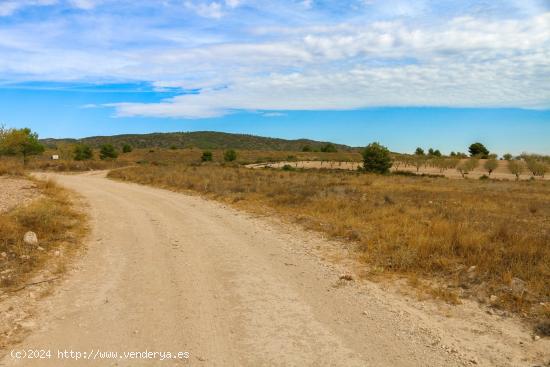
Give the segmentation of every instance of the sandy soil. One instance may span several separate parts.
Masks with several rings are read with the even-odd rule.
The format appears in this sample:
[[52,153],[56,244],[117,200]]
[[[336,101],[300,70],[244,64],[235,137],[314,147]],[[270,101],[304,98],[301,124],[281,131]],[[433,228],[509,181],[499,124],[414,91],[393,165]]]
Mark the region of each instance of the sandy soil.
[[[356,170],[358,166],[361,166],[361,162],[342,162],[328,161],[324,162],[318,161],[295,161],[293,162],[284,161],[280,162],[251,164],[246,166],[250,168],[262,168],[266,167],[277,168],[281,168],[287,164],[295,168],[316,169],[333,169]],[[462,175],[455,169],[449,169],[442,172],[438,168],[422,166],[417,173],[416,167],[401,165],[392,167],[392,171],[397,170],[420,174],[425,174],[438,175],[456,179],[463,179]],[[498,161],[498,168],[491,174],[491,178],[505,180],[516,180],[516,177],[507,170],[507,161]],[[483,175],[487,175],[487,173],[483,168],[484,160],[480,160],[479,166],[467,175],[467,178],[477,179]],[[532,175],[527,172],[525,172],[519,176],[521,180],[531,179]],[[535,178],[539,180],[543,179],[550,180],[550,174],[543,178],[539,177]]]
[[[59,285],[53,295],[44,299],[26,326],[31,333],[19,349],[52,349],[55,358],[43,360],[14,360],[7,354],[0,364],[8,366],[110,365],[127,366],[173,365],[212,366],[530,366],[549,361],[550,342],[545,339],[534,341],[530,332],[513,319],[490,314],[471,302],[455,307],[415,299],[366,281],[340,279],[341,273],[354,274],[357,264],[349,262],[346,246],[271,219],[254,217],[212,201],[139,185],[110,181],[102,174],[89,173],[80,175],[55,176],[59,183],[78,192],[89,202],[92,228],[87,253]],[[188,351],[190,359],[165,361],[136,359],[58,361],[57,349],[94,353],[98,351]]]
[[39,192],[35,184],[30,180],[19,178],[0,177],[0,213],[5,212],[19,205],[24,205],[39,196]]

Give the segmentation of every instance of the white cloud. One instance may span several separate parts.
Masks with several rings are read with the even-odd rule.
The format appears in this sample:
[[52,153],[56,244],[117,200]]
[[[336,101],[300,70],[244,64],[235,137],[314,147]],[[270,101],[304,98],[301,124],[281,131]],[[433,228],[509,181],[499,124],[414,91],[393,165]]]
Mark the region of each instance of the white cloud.
[[222,5],[221,3],[215,1],[207,3],[202,3],[204,2],[197,3],[190,1],[186,1],[184,5],[188,9],[193,11],[201,17],[218,19],[223,16]]
[[[430,106],[550,108],[550,12],[517,19],[465,15],[439,22],[411,22],[403,17],[356,23],[351,20],[300,22],[305,12],[301,0],[292,3],[301,13],[292,23],[261,20],[241,23],[230,15],[250,14],[253,3],[233,0],[205,1],[172,1],[178,8],[165,7],[178,19],[183,15],[190,26],[150,19],[148,13],[138,20],[128,21],[119,17],[103,18],[92,11],[93,16],[78,14],[78,20],[58,19],[46,21],[0,25],[0,81],[89,81],[94,82],[131,81],[150,82],[157,92],[199,90],[200,94],[186,94],[157,103],[146,104],[126,103],[112,105],[119,115],[165,116],[191,118],[220,116],[236,110],[266,111],[351,109],[374,106]],[[72,0],[72,6],[92,7],[102,0]],[[21,0],[28,4],[45,4],[54,0]],[[277,19],[287,16],[285,7],[278,6]],[[319,11],[320,2],[306,13]],[[273,1],[265,6],[277,6]]]
[[45,6],[57,4],[58,0],[3,0],[0,4],[0,16],[9,16],[13,14],[17,11],[26,7],[31,6]]
[[70,4],[75,7],[81,9],[85,10],[89,10],[94,9],[97,5],[99,1],[97,0],[70,0]]

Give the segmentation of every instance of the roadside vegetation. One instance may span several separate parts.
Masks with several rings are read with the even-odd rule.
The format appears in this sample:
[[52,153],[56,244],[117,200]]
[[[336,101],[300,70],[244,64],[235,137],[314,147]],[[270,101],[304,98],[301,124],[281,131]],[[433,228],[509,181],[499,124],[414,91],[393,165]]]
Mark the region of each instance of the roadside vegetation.
[[[27,205],[20,205],[10,211],[0,214],[0,290],[12,291],[23,287],[28,279],[38,270],[47,267],[54,275],[63,271],[65,267],[65,262],[69,255],[77,249],[81,239],[85,233],[85,216],[75,208],[68,192],[51,181],[45,181],[32,180],[38,189],[40,195]],[[38,241],[34,243],[24,242],[26,232],[35,232]]]
[[461,297],[472,297],[500,308],[543,319],[550,317],[550,246],[550,182],[542,181],[517,182],[508,181],[452,180],[440,178],[393,175],[379,175],[346,171],[299,170],[250,169],[216,164],[192,165],[142,166],[112,171],[108,177],[181,191],[194,192],[250,210],[264,213],[268,211],[296,221],[307,227],[357,245],[357,256],[365,263],[364,276],[401,275],[419,287],[451,302],[458,302]]

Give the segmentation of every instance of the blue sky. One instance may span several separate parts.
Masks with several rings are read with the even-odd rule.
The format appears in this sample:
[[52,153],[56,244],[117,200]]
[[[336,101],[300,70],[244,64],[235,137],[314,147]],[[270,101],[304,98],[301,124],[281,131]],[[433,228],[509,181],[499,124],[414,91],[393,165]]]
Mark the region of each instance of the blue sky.
[[417,145],[461,152],[474,140],[482,140],[492,151],[518,153],[525,151],[550,154],[550,0],[468,1],[392,0],[310,1],[196,0],[0,0],[0,122],[8,126],[29,126],[45,137],[74,137],[158,131],[215,130],[291,138],[307,137],[359,146],[377,140],[396,151],[412,151]]

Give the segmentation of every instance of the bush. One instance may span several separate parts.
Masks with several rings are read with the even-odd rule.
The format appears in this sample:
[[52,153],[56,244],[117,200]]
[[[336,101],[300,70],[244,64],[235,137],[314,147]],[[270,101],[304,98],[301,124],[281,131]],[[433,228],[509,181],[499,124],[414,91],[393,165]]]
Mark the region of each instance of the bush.
[[388,173],[392,165],[392,160],[390,152],[387,148],[383,146],[376,142],[375,142],[368,145],[362,153],[363,157],[363,162],[364,170],[367,172],[382,173],[380,174]]
[[132,152],[133,148],[130,144],[124,144],[122,150],[123,153],[128,153]]
[[336,148],[333,144],[329,143],[321,147],[321,152],[333,153],[338,151],[337,150]]
[[111,159],[115,159],[118,157],[118,153],[113,145],[109,144],[105,144],[101,146],[100,151],[100,159],[102,160]]
[[237,158],[237,154],[234,149],[233,151],[232,149],[224,152],[224,160],[227,162],[231,162],[236,160]]
[[204,151],[201,157],[201,161],[204,162],[212,161],[213,159],[213,155],[211,151]]
[[311,152],[312,150],[311,146],[310,145],[306,145],[302,148],[302,152]]
[[93,152],[89,145],[80,144],[75,146],[73,152],[73,156],[74,160],[78,161],[89,160],[93,158]]
[[282,168],[282,170],[287,171],[293,171],[294,169],[291,165],[287,164],[285,164]]

